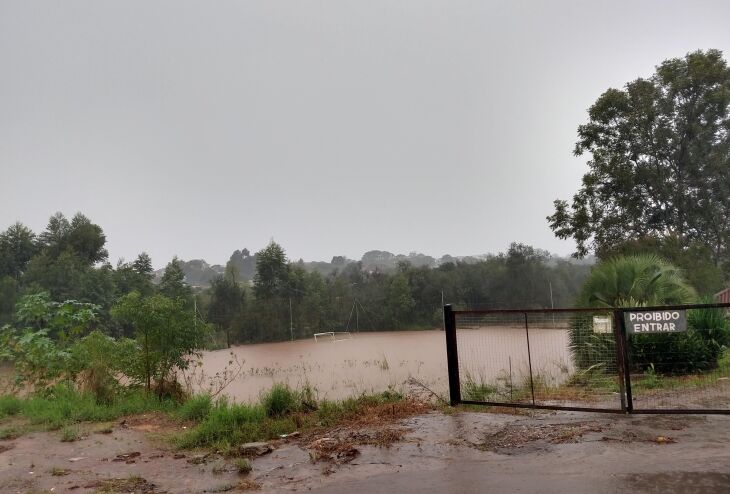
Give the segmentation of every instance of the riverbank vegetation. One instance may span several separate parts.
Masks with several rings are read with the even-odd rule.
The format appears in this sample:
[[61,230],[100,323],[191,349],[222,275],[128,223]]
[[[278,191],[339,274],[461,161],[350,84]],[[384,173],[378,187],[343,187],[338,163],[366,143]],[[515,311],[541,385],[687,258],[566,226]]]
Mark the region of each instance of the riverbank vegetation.
[[181,431],[166,437],[172,446],[183,449],[204,448],[235,455],[237,446],[249,442],[273,440],[292,433],[302,434],[312,431],[360,421],[387,421],[425,412],[432,408],[430,404],[409,398],[400,393],[388,392],[362,395],[339,401],[315,400],[311,388],[296,390],[278,382],[254,403],[235,403],[224,397],[213,398],[205,393],[178,399],[168,398],[160,399],[140,388],[123,390],[111,401],[100,403],[92,393],[80,391],[65,384],[59,384],[25,397],[10,395],[0,396],[0,439],[14,438],[32,430],[45,430],[58,431],[60,441],[75,441],[81,436],[79,431],[91,429],[85,423],[109,423],[125,417],[154,413],[161,414],[167,421],[186,425]]
[[176,258],[169,262],[161,276],[157,278],[150,258],[144,252],[131,262],[121,260],[114,266],[109,263],[104,230],[81,213],[69,220],[60,212],[51,217],[45,230],[38,234],[18,222],[0,234],[0,324],[18,325],[14,306],[24,297],[35,295],[54,303],[87,304],[95,309],[95,322],[90,328],[118,338],[135,338],[131,313],[123,318],[118,304],[165,304],[161,298],[146,300],[157,295],[169,299],[192,321],[212,323],[216,330],[215,345],[307,338],[317,332],[340,330],[381,330],[434,328],[440,326],[442,301],[462,307],[530,307],[571,306],[589,270],[591,263],[576,263],[553,257],[545,252],[523,244],[512,244],[505,253],[477,258],[458,259],[445,256],[438,265],[414,265],[404,259],[386,266],[334,259],[327,273],[288,259],[283,248],[274,242],[252,255],[233,255],[221,274],[211,280],[209,288],[194,288],[187,283],[183,262]]

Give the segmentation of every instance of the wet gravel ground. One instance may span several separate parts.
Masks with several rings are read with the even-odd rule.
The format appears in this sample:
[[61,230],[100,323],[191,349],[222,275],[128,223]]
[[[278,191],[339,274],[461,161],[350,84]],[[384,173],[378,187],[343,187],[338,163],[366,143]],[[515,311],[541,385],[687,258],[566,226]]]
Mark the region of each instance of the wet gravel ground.
[[524,415],[465,412],[448,414],[434,412],[379,427],[354,430],[340,429],[313,436],[299,436],[277,442],[273,452],[252,460],[253,472],[241,476],[230,459],[199,452],[181,453],[169,450],[158,435],[171,431],[153,422],[137,421],[135,428],[113,424],[111,433],[89,432],[83,439],[70,443],[62,443],[57,432],[34,433],[0,442],[0,493],[83,493],[104,492],[173,493],[234,492],[255,489],[259,492],[304,491],[353,494],[369,492],[428,493],[624,493],[730,493],[730,416],[633,416],[560,412],[536,412]]

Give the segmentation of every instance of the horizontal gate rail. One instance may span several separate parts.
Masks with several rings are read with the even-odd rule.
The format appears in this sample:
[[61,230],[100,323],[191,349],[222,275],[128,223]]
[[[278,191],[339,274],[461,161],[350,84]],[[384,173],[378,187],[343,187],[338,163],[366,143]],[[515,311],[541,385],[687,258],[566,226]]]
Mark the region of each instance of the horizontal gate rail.
[[541,405],[526,403],[506,403],[483,401],[462,400],[458,403],[469,405],[480,405],[498,407],[518,408],[529,409],[553,410],[564,411],[592,412],[609,413],[617,413],[622,414],[626,412],[619,408],[582,407],[578,406],[546,405]]

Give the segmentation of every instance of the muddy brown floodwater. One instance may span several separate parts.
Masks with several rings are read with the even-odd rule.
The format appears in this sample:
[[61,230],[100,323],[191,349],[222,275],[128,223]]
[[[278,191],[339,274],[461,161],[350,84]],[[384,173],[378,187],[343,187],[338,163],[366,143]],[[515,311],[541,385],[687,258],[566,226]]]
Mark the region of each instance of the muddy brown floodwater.
[[[340,399],[367,392],[376,392],[391,389],[401,390],[411,376],[440,394],[448,390],[448,382],[444,332],[438,330],[352,333],[351,339],[334,340],[328,337],[290,342],[269,343],[237,346],[230,349],[206,352],[203,357],[203,370],[210,375],[221,371],[229,364],[231,350],[243,365],[244,373],[226,388],[226,394],[238,401],[251,401],[257,399],[261,391],[267,389],[275,382],[284,382],[294,387],[300,387],[309,384],[315,388],[320,399]],[[507,375],[511,366],[513,379],[522,379],[527,369],[527,353],[523,332],[510,328],[493,328],[462,331],[458,333],[462,378],[468,373],[473,379],[489,382]],[[543,331],[531,329],[533,368],[557,382],[571,370],[566,331],[558,330]]]

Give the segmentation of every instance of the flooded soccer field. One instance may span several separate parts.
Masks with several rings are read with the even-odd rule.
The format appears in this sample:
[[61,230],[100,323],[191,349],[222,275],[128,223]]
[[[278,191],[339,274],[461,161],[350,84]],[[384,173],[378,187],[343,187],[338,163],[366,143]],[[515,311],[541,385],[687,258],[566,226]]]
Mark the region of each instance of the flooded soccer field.
[[[284,382],[293,387],[311,386],[315,388],[320,399],[340,399],[363,393],[384,391],[389,389],[404,390],[408,378],[413,378],[440,394],[448,391],[448,380],[444,331],[436,330],[417,331],[365,332],[351,334],[351,339],[313,338],[299,341],[245,345],[205,353],[203,357],[203,370],[210,375],[223,371],[231,359],[230,351],[243,365],[243,373],[225,389],[226,394],[238,401],[254,400],[275,382]],[[493,328],[470,330],[459,333],[462,378],[468,373],[484,381],[490,381],[502,377],[511,365],[516,377],[527,369],[527,352],[523,333],[510,328]],[[531,352],[534,365],[559,375],[571,367],[566,331],[543,331],[537,330],[534,334],[534,342]]]

